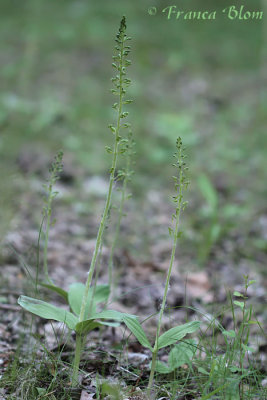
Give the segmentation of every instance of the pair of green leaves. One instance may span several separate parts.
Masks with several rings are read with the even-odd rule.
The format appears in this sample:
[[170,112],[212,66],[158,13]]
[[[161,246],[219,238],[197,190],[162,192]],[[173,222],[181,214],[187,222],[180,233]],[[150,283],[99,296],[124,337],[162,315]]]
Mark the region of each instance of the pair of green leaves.
[[18,304],[26,310],[32,313],[45,319],[50,319],[65,323],[69,329],[73,330],[77,333],[85,335],[89,333],[92,330],[101,325],[118,326],[118,323],[110,322],[108,321],[111,320],[122,322],[123,318],[123,314],[117,311],[112,310],[108,310],[92,314],[87,320],[80,322],[79,323],[78,316],[66,310],[43,301],[25,296],[20,296],[18,300]]
[[[174,327],[163,333],[158,339],[158,350],[176,343],[176,342],[184,337],[189,333],[192,333],[199,329],[200,325],[200,321],[193,321],[182,325]],[[140,323],[137,318],[129,317],[125,315],[123,318],[123,321],[131,332],[132,332],[137,339],[144,347],[149,348],[153,353],[153,349]]]
[[[118,326],[119,322],[109,322],[109,320],[122,321],[122,313],[112,310],[108,310],[100,312],[96,312],[96,305],[101,302],[106,301],[109,295],[110,290],[108,285],[99,285],[94,288],[90,288],[86,302],[85,313],[85,319],[83,322],[79,322],[79,316],[84,293],[85,289],[85,285],[81,283],[73,283],[70,287],[68,292],[54,285],[43,284],[41,285],[59,294],[68,304],[72,312],[63,309],[38,299],[31,298],[26,296],[20,296],[18,303],[26,310],[45,319],[50,319],[65,323],[69,329],[74,330],[80,334],[86,334],[100,325],[105,325]],[[91,307],[91,313],[89,313]]]

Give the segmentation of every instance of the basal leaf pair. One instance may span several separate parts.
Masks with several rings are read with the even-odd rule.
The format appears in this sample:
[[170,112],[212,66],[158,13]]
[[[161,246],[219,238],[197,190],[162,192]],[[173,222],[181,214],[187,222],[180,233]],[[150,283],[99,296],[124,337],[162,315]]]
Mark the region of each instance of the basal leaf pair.
[[[52,285],[42,284],[42,286],[49,288],[62,296],[69,305],[70,311],[64,309],[38,299],[25,296],[20,296],[18,303],[26,310],[40,317],[65,323],[69,329],[73,330],[78,333],[83,335],[87,334],[92,330],[101,325],[116,326],[126,317],[133,320],[137,317],[129,314],[125,314],[114,310],[106,310],[98,312],[96,308],[98,303],[102,303],[106,301],[109,296],[109,285],[98,285],[94,288],[90,288],[87,299],[85,311],[85,320],[79,323],[79,317],[83,298],[85,290],[85,285],[81,283],[75,283],[71,284],[68,292],[56,286]],[[119,322],[110,322],[110,320],[119,321]]]
[[[69,329],[73,330],[78,333],[83,334],[83,335],[89,333],[93,329],[101,325],[117,326],[119,325],[114,323],[105,321],[106,320],[112,320],[123,321],[124,314],[114,310],[110,310],[104,311],[97,313],[92,314],[90,318],[82,322],[78,322],[78,317],[72,313],[59,307],[53,305],[43,301],[25,296],[20,296],[18,303],[26,310],[32,313],[45,319],[53,320],[65,323]],[[134,316],[128,315],[128,318],[134,318]],[[97,322],[94,320],[101,320]]]
[[[194,321],[178,326],[172,328],[160,335],[157,342],[157,350],[171,345],[182,339],[184,337],[189,333],[192,333],[199,329],[200,323],[199,321]],[[123,321],[131,332],[132,332],[137,339],[144,347],[149,348],[153,353],[153,348],[146,335],[141,325],[137,319],[129,318],[126,316]]]

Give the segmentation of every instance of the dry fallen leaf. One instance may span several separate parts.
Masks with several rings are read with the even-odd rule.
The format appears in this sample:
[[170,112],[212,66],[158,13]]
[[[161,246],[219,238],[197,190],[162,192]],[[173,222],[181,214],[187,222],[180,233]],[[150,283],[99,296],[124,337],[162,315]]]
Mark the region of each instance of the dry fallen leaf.
[[94,394],[90,394],[88,393],[84,390],[82,390],[80,400],[94,400]]
[[208,275],[205,271],[200,271],[202,272],[197,272],[191,273],[187,275],[186,284],[186,289],[189,295],[194,298],[200,298],[205,302],[209,302],[213,301],[213,295],[209,291],[211,287],[211,284]]

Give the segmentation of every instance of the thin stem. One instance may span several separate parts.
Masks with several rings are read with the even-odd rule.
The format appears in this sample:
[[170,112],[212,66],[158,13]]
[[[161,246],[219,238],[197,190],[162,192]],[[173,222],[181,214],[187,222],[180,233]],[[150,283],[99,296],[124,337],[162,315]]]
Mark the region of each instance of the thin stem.
[[37,254],[36,267],[36,271],[35,284],[34,295],[37,296],[38,289],[39,275],[40,257],[40,247],[41,235],[43,227],[43,223],[44,223],[45,216],[42,217],[44,218],[42,218],[39,230],[37,244]]
[[128,155],[127,159],[127,163],[121,194],[121,198],[120,205],[118,213],[118,218],[115,231],[113,242],[112,244],[108,262],[108,274],[109,280],[110,294],[106,302],[107,305],[109,300],[109,299],[112,295],[114,282],[113,281],[113,263],[114,253],[117,243],[120,231],[121,221],[123,216],[123,212],[126,199],[126,193],[128,181],[128,175],[130,167],[130,156]]
[[[248,289],[247,282],[248,278],[246,275],[245,280],[245,291],[243,299],[242,318],[242,320],[239,333],[238,332],[239,340],[239,363],[242,376],[243,374],[243,370],[244,366],[243,363],[246,351],[244,350],[242,345],[243,343],[243,339],[245,328],[245,324],[247,323],[246,318],[246,309],[247,291],[247,287]],[[239,388],[241,389],[241,394],[240,398],[243,399],[244,391],[244,387],[243,380],[242,378],[240,384]],[[249,320],[251,318],[248,318],[248,322]],[[248,327],[248,331],[249,333],[249,329]]]
[[179,179],[179,183],[178,187],[179,187],[177,199],[177,204],[175,216],[176,221],[175,228],[173,235],[173,243],[171,255],[170,262],[166,279],[164,293],[160,311],[159,316],[156,335],[156,338],[152,354],[152,361],[149,379],[148,388],[149,395],[150,395],[155,373],[156,361],[158,350],[158,340],[160,333],[162,319],[165,308],[168,290],[169,290],[169,283],[173,266],[177,244],[177,240],[179,236],[179,231],[180,217],[181,211],[183,207],[183,191],[185,182],[184,181],[184,177],[182,165],[179,161],[183,158],[182,155],[182,148],[181,145],[178,149],[178,157]]
[[73,364],[72,384],[72,386],[74,386],[78,385],[78,375],[80,360],[82,350],[83,346],[83,338],[81,334],[76,333],[76,339],[75,354]]
[[157,349],[155,352],[155,346],[152,353],[152,357],[151,368],[149,379],[148,388],[149,397],[150,397],[152,385],[153,383],[155,370],[156,366],[157,354]]
[[173,245],[170,262],[167,276],[166,280],[164,293],[158,321],[156,336],[156,338],[153,350],[152,357],[152,362],[149,380],[148,389],[150,391],[153,383],[154,375],[155,371],[156,361],[158,350],[158,340],[160,333],[162,319],[165,307],[168,289],[169,289],[169,283],[173,266],[173,264],[175,257],[175,253],[177,245],[177,239],[179,227],[180,214],[180,210],[179,212],[176,221],[176,225],[175,229]]
[[49,194],[47,207],[46,218],[46,228],[45,233],[44,250],[43,255],[44,271],[46,280],[51,284],[53,284],[53,283],[50,277],[49,278],[48,267],[47,258],[48,248],[48,244],[50,228],[51,217],[51,213],[52,193],[52,185],[49,185]]
[[90,301],[88,314],[91,315],[92,313],[92,311],[94,300],[97,284],[98,279],[100,271],[100,259],[101,259],[103,243],[101,241],[101,245],[100,247],[96,264],[95,282],[94,283],[92,295]]
[[[38,290],[39,274],[39,265],[40,251],[40,247],[41,235],[45,216],[42,217],[44,218],[42,218],[39,230],[37,244],[37,252],[36,269],[36,273],[34,285],[34,295],[36,298]],[[31,336],[33,332],[32,330],[33,326],[33,324],[35,318],[34,314],[32,314],[30,328]]]

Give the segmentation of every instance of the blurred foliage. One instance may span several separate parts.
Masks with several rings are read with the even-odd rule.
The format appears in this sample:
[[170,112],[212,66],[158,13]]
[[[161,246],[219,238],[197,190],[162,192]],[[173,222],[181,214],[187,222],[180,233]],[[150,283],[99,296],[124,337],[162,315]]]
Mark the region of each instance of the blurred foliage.
[[[148,15],[148,7],[156,5],[159,10],[167,6],[165,0],[138,1],[123,0],[106,1],[70,0],[58,1],[46,0],[0,0],[1,75],[0,112],[1,140],[0,147],[1,165],[14,165],[20,151],[29,144],[52,154],[59,148],[73,154],[77,162],[91,174],[106,174],[109,157],[103,149],[112,139],[107,126],[113,119],[111,87],[113,42],[118,23],[123,14],[127,16],[128,34],[133,37],[132,66],[129,71],[133,84],[128,93],[135,103],[131,106],[130,116],[137,144],[136,183],[136,192],[142,193],[149,181],[149,187],[172,187],[171,160],[176,138],[179,134],[188,148],[192,187],[196,200],[192,207],[197,209],[203,198],[196,182],[199,174],[205,174],[223,201],[247,207],[247,213],[253,217],[264,208],[264,184],[266,180],[266,118],[267,96],[263,89],[267,79],[266,44],[266,20],[230,21],[218,11],[233,3],[229,0],[185,0],[179,1],[179,8],[185,10],[218,10],[217,21],[197,21],[169,20],[160,12],[154,16]],[[251,10],[266,9],[266,1],[246,0],[246,7]]]

